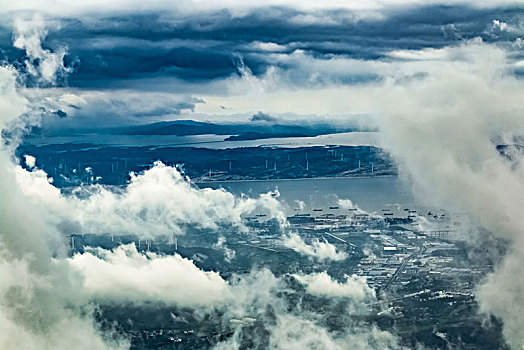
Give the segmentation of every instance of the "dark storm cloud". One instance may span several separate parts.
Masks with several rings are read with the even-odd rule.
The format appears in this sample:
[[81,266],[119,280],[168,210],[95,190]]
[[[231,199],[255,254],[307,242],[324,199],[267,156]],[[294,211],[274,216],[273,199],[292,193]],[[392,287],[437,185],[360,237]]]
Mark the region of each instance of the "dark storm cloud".
[[259,112],[251,116],[250,121],[255,122],[269,122],[274,123],[278,121],[278,118],[275,117],[260,111]]
[[[69,52],[65,59],[67,65],[75,67],[75,73],[69,79],[69,85],[74,87],[97,88],[116,86],[125,86],[125,82],[143,79],[171,78],[192,83],[204,82],[226,77],[239,73],[238,65],[243,64],[256,76],[264,74],[269,67],[275,66],[284,70],[296,67],[285,60],[275,60],[274,53],[289,54],[301,49],[310,56],[322,60],[339,57],[367,60],[383,60],[391,50],[407,49],[440,48],[454,43],[459,40],[480,36],[486,41],[512,42],[518,38],[518,34],[506,31],[492,29],[494,19],[509,23],[518,23],[521,9],[512,8],[476,9],[459,6],[428,6],[413,8],[403,8],[392,11],[383,19],[356,19],[351,11],[318,10],[311,13],[284,7],[273,7],[254,10],[241,16],[233,15],[227,10],[204,14],[194,14],[181,18],[163,13],[98,17],[85,16],[74,19],[63,19],[59,29],[51,30],[44,44],[51,48],[66,45]],[[13,61],[20,61],[23,55],[20,51],[12,48],[5,32],[0,32],[1,48],[4,55]],[[376,78],[372,76],[363,77],[348,76],[339,78],[337,82],[349,84]]]

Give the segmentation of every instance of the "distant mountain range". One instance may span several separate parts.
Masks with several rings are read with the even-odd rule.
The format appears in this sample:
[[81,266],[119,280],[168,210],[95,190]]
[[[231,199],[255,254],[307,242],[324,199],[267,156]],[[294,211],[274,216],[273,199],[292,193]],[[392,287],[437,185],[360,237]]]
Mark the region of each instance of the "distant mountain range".
[[177,120],[179,121],[161,122],[136,126],[113,129],[110,133],[129,135],[175,135],[180,136],[209,134],[222,135],[232,135],[226,138],[227,141],[290,137],[304,137],[346,132],[359,131],[369,131],[347,126],[343,127],[326,124],[314,124],[310,125],[257,123],[227,124],[219,124],[189,120]]
[[250,140],[290,137],[309,137],[336,133],[340,133],[358,131],[375,131],[375,130],[359,128],[351,125],[335,125],[327,123],[301,124],[285,124],[281,122],[254,121],[235,124],[222,124],[189,120],[178,120],[122,127],[87,129],[62,129],[58,130],[48,129],[36,129],[32,131],[31,136],[36,137],[72,136],[86,134],[143,135],[170,135],[179,136],[202,135],[210,134],[226,136],[225,141]]

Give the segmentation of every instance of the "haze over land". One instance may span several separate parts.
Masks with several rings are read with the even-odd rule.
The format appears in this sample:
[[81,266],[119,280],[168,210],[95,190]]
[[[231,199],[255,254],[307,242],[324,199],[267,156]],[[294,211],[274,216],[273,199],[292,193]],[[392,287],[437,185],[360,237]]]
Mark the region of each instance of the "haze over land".
[[[495,346],[524,349],[524,273],[521,267],[524,256],[524,156],[524,6],[521,1],[417,0],[300,2],[273,0],[268,2],[136,1],[0,1],[0,126],[3,138],[0,159],[0,349],[212,348],[335,349]],[[331,202],[325,208],[301,198],[285,199],[277,188],[241,194],[215,186],[196,186],[190,178],[199,181],[379,176],[398,176],[424,212],[402,207],[394,197],[383,203],[383,213],[368,211],[326,186]],[[461,291],[431,288],[446,288],[451,270]],[[452,300],[444,308],[431,303],[439,299]],[[422,305],[404,304],[417,295]],[[299,190],[321,196],[313,187]],[[440,237],[453,231],[456,241]],[[372,278],[377,270],[385,276]]]

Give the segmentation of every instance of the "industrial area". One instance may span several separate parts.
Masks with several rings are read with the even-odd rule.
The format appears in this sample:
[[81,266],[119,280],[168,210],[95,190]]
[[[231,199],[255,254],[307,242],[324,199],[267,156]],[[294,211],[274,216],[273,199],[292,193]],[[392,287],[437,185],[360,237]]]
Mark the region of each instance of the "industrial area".
[[[326,304],[319,299],[302,297],[301,305],[290,303],[289,307],[308,307],[318,312],[334,330],[343,328],[348,321],[333,321],[333,318],[345,317],[398,333],[405,345],[411,347],[419,345],[435,349],[451,346],[466,349],[474,349],[480,341],[495,348],[505,348],[496,319],[486,328],[485,321],[478,314],[478,306],[475,300],[475,285],[493,269],[491,260],[471,259],[467,253],[467,242],[461,239],[462,225],[459,218],[441,209],[422,213],[410,208],[385,209],[380,213],[368,213],[352,208],[347,209],[335,205],[324,208],[316,208],[309,212],[298,212],[288,217],[284,225],[262,213],[244,218],[247,231],[242,232],[230,227],[222,227],[218,230],[206,230],[187,226],[185,234],[162,240],[143,240],[130,236],[72,235],[71,240],[71,254],[82,251],[89,246],[98,246],[110,249],[122,244],[134,243],[139,251],[150,251],[162,254],[177,254],[190,259],[202,270],[217,271],[226,281],[236,275],[249,274],[252,270],[268,269],[274,274],[285,278],[294,292],[303,295],[304,291],[292,276],[298,273],[316,273],[326,271],[334,278],[340,280],[352,275],[364,278],[369,287],[375,291],[377,299],[372,311],[365,316],[341,315],[337,305]],[[129,336],[136,349],[158,347],[169,349],[208,348],[233,335],[236,330],[260,333],[260,342],[264,345],[264,329],[276,321],[268,315],[251,315],[241,318],[231,318],[224,326],[223,315],[212,314],[200,320],[192,311],[182,308],[159,306],[106,305],[101,307],[100,316],[101,324],[119,324],[120,332]],[[335,247],[338,252],[346,254],[344,259],[320,259],[312,255],[303,254],[285,242],[290,234],[298,235],[307,245],[322,242]],[[126,315],[133,322],[123,322],[122,315]],[[222,244],[217,244],[218,237],[222,237]]]

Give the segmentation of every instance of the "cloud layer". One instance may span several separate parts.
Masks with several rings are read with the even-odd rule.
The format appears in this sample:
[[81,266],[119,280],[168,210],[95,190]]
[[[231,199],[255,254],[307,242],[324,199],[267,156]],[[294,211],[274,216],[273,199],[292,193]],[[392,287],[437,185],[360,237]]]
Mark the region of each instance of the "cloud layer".
[[502,144],[517,145],[524,134],[524,110],[521,102],[524,98],[524,85],[508,72],[507,58],[504,51],[476,40],[453,49],[454,53],[462,55],[471,63],[467,65],[459,62],[453,65],[433,66],[426,79],[402,85],[390,84],[388,91],[381,91],[383,103],[380,107],[385,118],[383,127],[386,144],[409,174],[417,186],[417,192],[421,198],[434,198],[456,210],[467,212],[478,222],[495,235],[511,242],[511,247],[503,261],[480,287],[477,297],[483,311],[491,312],[504,321],[504,333],[510,345],[515,348],[523,347],[522,318],[518,310],[522,308],[522,287],[524,283],[524,275],[516,270],[516,262],[524,256],[523,222],[520,213],[524,205],[524,173],[522,167],[522,153],[514,155],[512,160],[502,157],[496,146]]
[[[77,115],[76,125],[93,125],[94,120],[106,125],[175,118],[180,113],[202,112],[208,114],[220,114],[257,112],[321,114],[360,112],[353,101],[336,96],[330,100],[331,90],[317,95],[318,90],[382,81],[402,71],[404,79],[420,78],[427,74],[424,64],[437,61],[455,61],[461,58],[443,54],[446,48],[474,38],[498,45],[509,52],[508,59],[518,74],[523,74],[521,2],[517,1],[364,1],[309,3],[278,1],[268,3],[221,1],[203,7],[196,1],[168,2],[155,0],[146,6],[135,1],[120,1],[108,7],[91,0],[78,4],[63,6],[56,2],[19,1],[5,5],[5,19],[0,36],[0,47],[7,61],[27,72],[28,82],[53,84],[76,89],[74,93],[87,103],[66,106],[68,115]],[[73,72],[66,80],[64,73]],[[320,98],[324,103],[313,103]],[[54,112],[62,109],[55,105]]]
[[155,302],[195,307],[216,305],[227,300],[231,297],[227,283],[215,272],[205,272],[197,268],[192,261],[178,255],[170,256],[160,256],[154,253],[140,254],[133,244],[119,247],[112,251],[95,249],[83,254],[76,254],[70,261],[71,266],[83,276],[83,291],[97,301],[121,303],[130,302],[140,303],[147,302]]
[[291,233],[288,235],[283,237],[283,244],[287,247],[292,249],[302,255],[321,261],[329,260],[338,261],[344,260],[348,257],[347,253],[338,250],[336,246],[326,241],[321,241],[317,238],[313,238],[310,244],[306,243],[302,237],[295,233]]
[[20,167],[16,168],[17,180],[22,191],[36,204],[46,208],[50,221],[64,228],[64,234],[94,233],[99,234],[133,234],[143,237],[170,237],[175,234],[183,234],[185,229],[189,224],[198,228],[216,229],[221,225],[231,225],[241,231],[245,229],[242,220],[243,215],[249,215],[260,209],[267,212],[270,218],[275,218],[284,225],[285,219],[278,197],[278,192],[262,194],[259,198],[237,197],[223,189],[197,188],[175,168],[157,162],[153,167],[142,174],[133,174],[129,183],[122,191],[97,185],[77,188],[72,195],[62,195],[60,190],[53,186],[45,173],[36,169],[29,172]]

